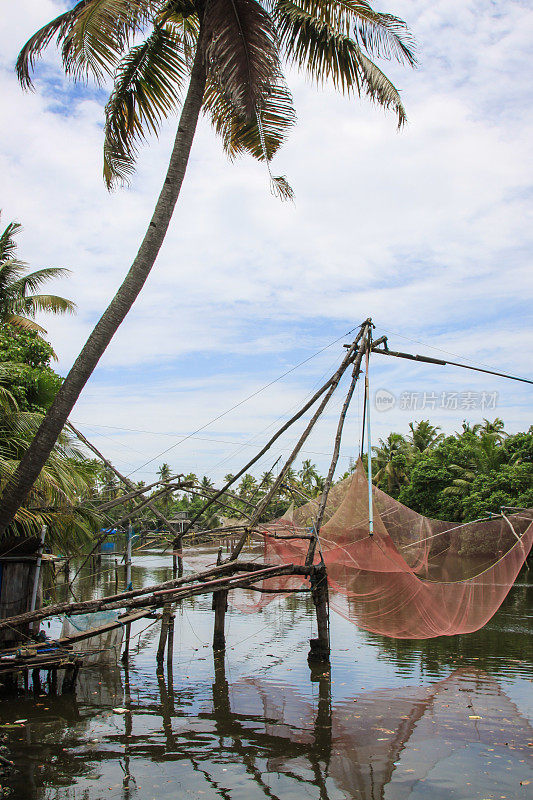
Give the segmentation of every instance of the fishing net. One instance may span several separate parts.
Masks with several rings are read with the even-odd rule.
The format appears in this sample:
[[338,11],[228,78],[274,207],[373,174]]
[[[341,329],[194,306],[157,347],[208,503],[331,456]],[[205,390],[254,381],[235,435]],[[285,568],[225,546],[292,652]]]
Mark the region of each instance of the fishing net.
[[[73,648],[74,652],[86,654],[84,660],[84,665],[99,664],[117,664],[120,656],[123,634],[123,627],[121,626],[110,630],[106,630],[91,637],[76,642]],[[69,637],[81,632],[85,632],[115,622],[121,612],[117,610],[110,610],[65,617],[62,626],[61,637]]]
[[[360,460],[354,474],[348,479],[334,486],[329,495],[314,563],[323,559],[327,567],[331,607],[364,629],[390,637],[416,639],[473,632],[486,624],[503,602],[526,559],[533,543],[533,509],[488,520],[459,524],[425,518],[373,486],[374,534],[369,532],[368,485],[363,466]],[[265,562],[271,564],[304,564],[310,538],[283,538],[312,535],[320,498],[316,498],[274,522],[263,526]],[[265,580],[263,589],[289,592],[302,585],[302,579],[290,576]],[[270,601],[272,596],[265,593],[257,607]]]

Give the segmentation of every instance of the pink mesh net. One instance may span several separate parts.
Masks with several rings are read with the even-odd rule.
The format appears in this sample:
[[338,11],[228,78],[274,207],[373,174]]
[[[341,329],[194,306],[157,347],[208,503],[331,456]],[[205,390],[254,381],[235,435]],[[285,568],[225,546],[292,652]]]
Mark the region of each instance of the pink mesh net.
[[[495,613],[508,593],[525,561],[533,543],[533,509],[486,521],[458,524],[424,518],[373,486],[374,536],[369,536],[368,487],[363,465],[360,461],[352,477],[334,486],[329,495],[323,524],[320,531],[320,549],[314,557],[317,564],[322,556],[327,567],[331,607],[366,630],[391,637],[419,639],[472,632],[482,627]],[[310,540],[275,538],[280,536],[309,535],[316,520],[319,498],[260,528],[265,540],[264,554],[267,564],[304,563]],[[295,576],[265,580],[263,588],[290,591],[302,585],[302,580]],[[255,608],[270,601],[273,597],[266,594]]]

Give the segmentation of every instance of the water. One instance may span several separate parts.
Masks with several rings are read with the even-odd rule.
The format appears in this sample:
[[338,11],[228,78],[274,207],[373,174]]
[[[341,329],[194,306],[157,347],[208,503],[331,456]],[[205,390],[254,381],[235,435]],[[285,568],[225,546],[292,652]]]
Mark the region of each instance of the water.
[[[227,616],[227,648],[225,656],[214,658],[211,646],[213,618],[210,595],[189,599],[176,612],[173,668],[157,676],[155,658],[160,626],[144,619],[134,624],[129,667],[90,667],[81,671],[75,696],[32,696],[0,700],[1,753],[16,765],[0,777],[0,785],[16,800],[163,800],[179,798],[238,800],[312,798],[327,800],[512,799],[533,797],[531,758],[533,751],[533,586],[531,572],[523,572],[499,612],[484,629],[473,635],[416,642],[389,640],[363,632],[348,621],[332,614],[332,668],[310,671],[306,661],[309,638],[315,635],[314,610],[307,594],[277,599],[257,614],[245,614],[231,607]],[[169,557],[153,550],[135,558],[133,576],[135,587],[170,579]],[[104,575],[97,579],[82,572],[80,591],[87,597],[114,590],[113,557],[103,556]],[[206,550],[188,562],[195,567],[213,558]]]

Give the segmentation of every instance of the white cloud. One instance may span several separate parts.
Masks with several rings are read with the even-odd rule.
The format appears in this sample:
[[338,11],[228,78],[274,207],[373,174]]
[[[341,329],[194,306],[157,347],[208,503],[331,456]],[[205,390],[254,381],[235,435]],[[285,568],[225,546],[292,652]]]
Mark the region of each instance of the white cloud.
[[[526,347],[516,347],[530,318],[531,274],[528,253],[532,234],[528,163],[532,125],[527,66],[533,19],[529,4],[516,1],[391,0],[386,9],[407,19],[420,43],[420,68],[412,72],[391,63],[386,68],[403,91],[410,124],[398,134],[393,119],[368,103],[338,98],[328,89],[318,91],[297,75],[291,75],[299,121],[275,168],[288,176],[297,193],[294,207],[269,196],[265,168],[249,160],[228,164],[207,122],[201,123],[174,221],[148,284],[105,355],[76,410],[75,417],[88,423],[184,432],[192,430],[370,314],[383,327],[521,374],[529,371]],[[138,172],[131,189],[108,195],[101,180],[102,106],[98,93],[74,94],[60,76],[52,50],[36,94],[22,94],[11,67],[23,40],[61,8],[60,2],[21,0],[4,11],[4,28],[0,35],[0,87],[9,122],[0,129],[3,220],[18,219],[24,224],[20,253],[32,266],[69,265],[73,275],[56,288],[79,303],[78,317],[44,321],[60,357],[59,370],[66,371],[131,263],[162,181],[176,121],[141,151]],[[251,435],[305,394],[334,354],[330,352],[232,414],[230,428],[217,426],[216,431]],[[409,385],[489,388],[495,385],[437,372],[425,372],[404,365],[375,368],[400,390]],[[125,433],[120,446],[102,439],[119,463],[139,464],[158,451],[158,437]],[[198,472],[208,472],[222,456],[224,446],[188,443],[176,452]],[[505,385],[504,419],[514,429],[530,425],[522,389]],[[377,417],[376,435],[386,435],[391,426],[408,423],[404,415]],[[317,453],[329,450],[330,423],[317,438]],[[462,419],[460,412],[442,418],[450,429]],[[50,77],[57,77],[62,102],[57,104]],[[126,438],[137,453],[124,450]]]

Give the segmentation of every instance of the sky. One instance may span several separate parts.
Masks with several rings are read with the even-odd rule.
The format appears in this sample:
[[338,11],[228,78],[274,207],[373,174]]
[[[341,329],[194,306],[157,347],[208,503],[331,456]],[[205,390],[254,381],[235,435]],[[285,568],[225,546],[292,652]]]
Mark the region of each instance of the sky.
[[[71,419],[124,473],[148,482],[165,460],[175,472],[206,474],[218,481],[228,472],[236,472],[335,369],[354,330],[368,316],[375,322],[375,336],[388,335],[391,349],[442,357],[532,378],[531,161],[533,110],[529,49],[533,34],[533,10],[527,0],[381,0],[375,7],[405,18],[418,42],[418,69],[379,62],[401,92],[409,123],[398,133],[394,117],[363,99],[338,96],[330,85],[318,88],[293,70],[288,75],[299,120],[275,160],[273,173],[286,175],[295,192],[295,203],[282,203],[270,194],[265,167],[248,157],[229,163],[207,119],[200,122],[181,195],[165,242],[145,288],[99,364],[72,413]],[[0,91],[5,111],[0,131],[0,204],[3,225],[14,219],[23,224],[18,255],[32,267],[67,266],[72,273],[49,288],[77,302],[77,316],[40,319],[58,355],[57,371],[64,376],[126,273],[147,225],[164,176],[176,127],[174,117],[141,150],[132,186],[108,193],[101,177],[105,88],[72,86],[64,78],[52,47],[37,68],[34,93],[23,93],[12,70],[19,49],[36,29],[72,4],[54,0],[3,0],[0,28]],[[530,427],[531,386],[452,367],[428,366],[374,355],[370,369],[373,444],[394,430],[407,433],[409,421],[427,419],[448,433],[461,428],[461,422],[502,417],[510,433]],[[342,395],[341,386],[321,424],[305,445],[302,456],[327,471]],[[360,450],[362,388],[353,400],[338,467],[341,474]],[[284,436],[254,470],[257,476],[288,452],[302,426]]]

